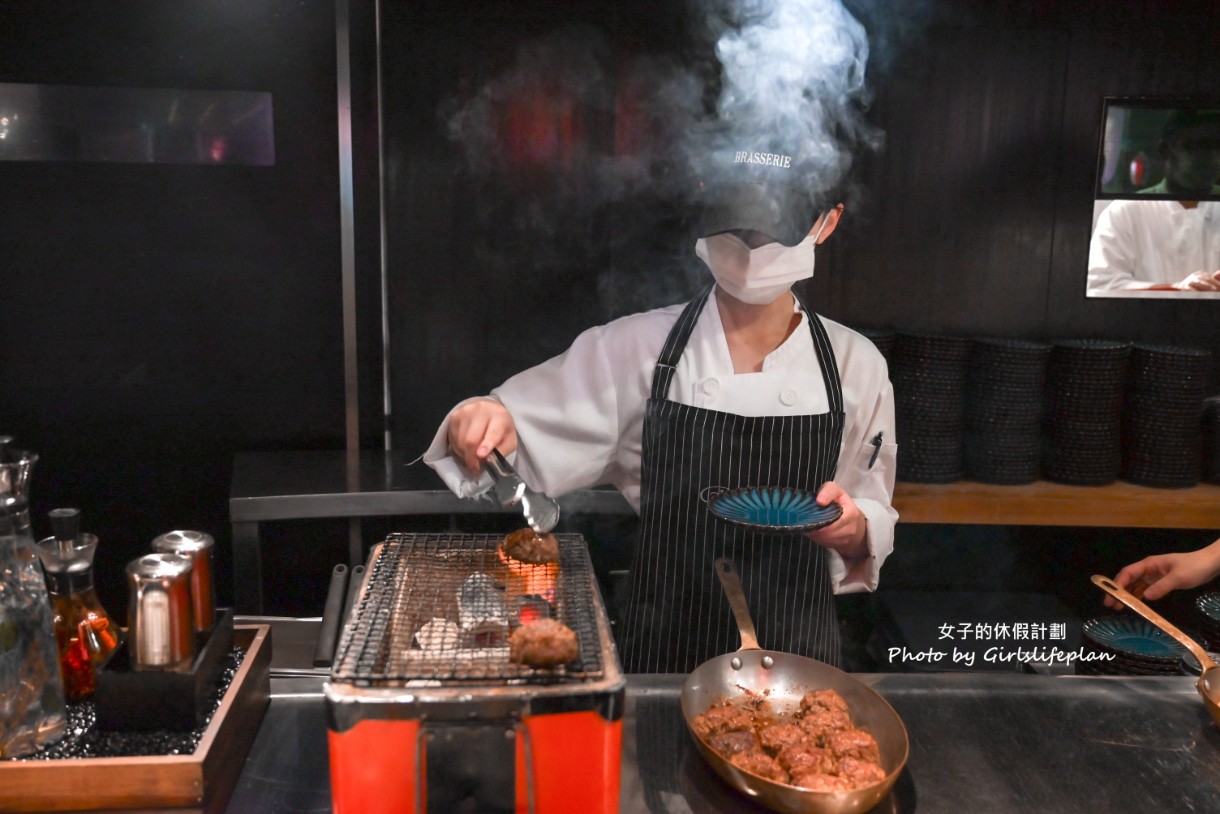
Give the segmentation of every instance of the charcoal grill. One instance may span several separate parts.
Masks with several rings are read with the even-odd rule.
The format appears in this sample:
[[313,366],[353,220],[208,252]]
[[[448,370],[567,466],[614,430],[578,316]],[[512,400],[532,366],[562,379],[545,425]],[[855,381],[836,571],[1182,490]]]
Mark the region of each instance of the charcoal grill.
[[[624,681],[586,543],[580,534],[556,534],[560,555],[558,564],[530,565],[503,556],[500,535],[397,533],[372,549],[362,584],[342,634],[326,688],[333,803],[337,812],[501,811],[506,812],[617,811]],[[560,620],[576,633],[578,656],[555,669],[537,669],[510,662],[507,635],[518,626],[542,615]],[[422,634],[428,624],[448,630],[440,640]],[[473,584],[484,588],[474,603],[462,588]]]

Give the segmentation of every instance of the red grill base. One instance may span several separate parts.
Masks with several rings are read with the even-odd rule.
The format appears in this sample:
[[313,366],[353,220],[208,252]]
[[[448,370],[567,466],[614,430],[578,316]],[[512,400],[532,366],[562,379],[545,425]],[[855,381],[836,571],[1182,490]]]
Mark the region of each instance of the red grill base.
[[[516,738],[515,812],[530,814],[528,765],[533,771],[534,814],[566,814],[577,811],[592,814],[617,814],[619,808],[622,720],[608,721],[597,711],[584,711],[526,716],[521,722],[527,731],[531,754],[526,756],[526,738]],[[363,720],[344,732],[328,731],[333,807],[337,814],[427,814],[426,785],[420,789],[416,778],[426,778],[427,748],[421,745],[421,720]],[[422,766],[417,765],[417,756],[422,757]]]

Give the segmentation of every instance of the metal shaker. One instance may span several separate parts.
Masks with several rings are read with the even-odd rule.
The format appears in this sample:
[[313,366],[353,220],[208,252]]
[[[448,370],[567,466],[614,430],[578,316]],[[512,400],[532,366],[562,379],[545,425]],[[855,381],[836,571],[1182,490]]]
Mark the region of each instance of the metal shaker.
[[130,594],[128,640],[133,667],[138,670],[189,671],[193,654],[194,633],[190,583],[193,566],[189,557],[173,553],[158,552],[145,555],[129,563],[126,569]]
[[175,530],[156,537],[150,546],[154,552],[176,553],[191,558],[193,565],[191,584],[192,607],[195,632],[205,632],[211,629],[215,620],[215,593],[212,557],[214,539],[204,532],[187,530]]

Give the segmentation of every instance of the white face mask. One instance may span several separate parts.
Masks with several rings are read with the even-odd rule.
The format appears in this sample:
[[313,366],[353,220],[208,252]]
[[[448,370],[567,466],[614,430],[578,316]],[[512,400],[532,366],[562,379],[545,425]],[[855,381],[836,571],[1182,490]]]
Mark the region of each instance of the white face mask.
[[823,229],[819,228],[817,232],[808,236],[795,246],[788,247],[778,243],[770,243],[751,250],[740,238],[727,232],[697,240],[695,250],[697,255],[705,262],[719,286],[736,299],[749,304],[768,304],[787,292],[794,283],[812,277],[814,272],[815,244]]

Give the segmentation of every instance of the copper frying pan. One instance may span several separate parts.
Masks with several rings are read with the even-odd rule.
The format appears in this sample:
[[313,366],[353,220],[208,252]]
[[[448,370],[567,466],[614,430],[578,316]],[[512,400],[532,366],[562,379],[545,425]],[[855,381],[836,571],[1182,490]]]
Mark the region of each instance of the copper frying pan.
[[[867,811],[877,805],[889,792],[906,763],[910,746],[905,726],[893,708],[871,688],[841,670],[818,660],[759,648],[740,579],[731,560],[717,559],[715,565],[743,640],[741,649],[706,661],[689,674],[682,688],[681,703],[684,717],[703,759],[730,785],[774,811],[789,814],[842,814]],[[879,746],[881,764],[886,773],[885,779],[871,786],[846,792],[817,792],[770,781],[741,770],[710,748],[692,729],[693,720],[720,699],[750,693],[765,693],[776,711],[794,711],[807,691],[828,688],[838,691],[848,703],[854,723],[871,734]]]
[[1199,662],[1202,671],[1197,684],[1197,688],[1215,725],[1220,728],[1220,667],[1208,654],[1202,646],[1164,618],[1135,596],[1107,577],[1095,575],[1091,578],[1093,583],[1126,605],[1179,642],[1189,650]]

